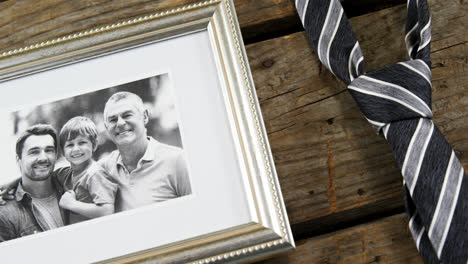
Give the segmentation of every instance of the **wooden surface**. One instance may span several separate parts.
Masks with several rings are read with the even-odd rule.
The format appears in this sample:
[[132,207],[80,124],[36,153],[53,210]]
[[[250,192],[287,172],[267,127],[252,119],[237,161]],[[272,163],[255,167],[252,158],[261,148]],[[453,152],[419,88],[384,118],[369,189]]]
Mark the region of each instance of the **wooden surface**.
[[[30,0],[28,1],[8,1],[0,3],[0,50],[16,48],[80,31],[106,24],[111,24],[117,21],[157,12],[159,10],[165,10],[200,1],[198,0],[179,0],[163,1],[141,0],[81,0],[77,1],[61,0],[46,0],[36,1]],[[293,2],[282,0],[263,0],[261,1],[235,1],[236,11],[239,17],[239,23],[244,30],[250,32],[245,38],[255,38],[258,34],[267,32],[273,28],[278,29],[273,24],[279,24],[283,29],[297,22]],[[275,23],[275,21],[294,21],[285,23]]]
[[322,263],[347,263],[351,264],[360,263],[422,263],[419,255],[405,226],[407,223],[405,214],[399,214],[393,216],[384,218],[364,224],[323,235],[298,241],[296,250],[281,255],[258,263],[261,264],[279,264],[290,263],[299,264]]
[[[384,139],[374,133],[343,84],[336,80],[320,63],[308,44],[291,0],[237,0],[236,7],[244,38],[253,75],[293,232],[297,240],[298,249],[266,260],[261,263],[422,263],[408,232],[404,213],[401,174]],[[432,15],[433,109],[436,123],[456,151],[464,166],[468,167],[468,57],[468,37],[465,31],[468,26],[468,5],[462,0],[429,0]],[[188,0],[166,1],[132,0],[104,0],[82,1],[48,0],[31,1],[8,1],[0,3],[0,51],[8,50],[94,27],[192,2]],[[350,19],[353,29],[361,43],[368,71],[388,64],[407,59],[404,43],[405,4],[384,9],[401,1],[380,1],[376,8],[374,0],[344,1],[346,11],[353,15],[367,13]]]

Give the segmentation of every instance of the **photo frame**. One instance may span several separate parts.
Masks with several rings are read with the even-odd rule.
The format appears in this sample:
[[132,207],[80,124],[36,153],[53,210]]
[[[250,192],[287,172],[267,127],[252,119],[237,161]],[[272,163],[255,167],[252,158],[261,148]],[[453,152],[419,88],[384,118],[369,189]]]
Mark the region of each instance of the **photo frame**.
[[[71,263],[151,263],[214,263],[237,262],[260,258],[295,247],[273,160],[233,4],[231,0],[211,0],[95,28],[0,54],[0,87],[9,92],[0,101],[3,112],[9,113],[117,87],[162,75],[173,96],[175,108],[173,112],[178,125],[192,187],[192,194],[162,203],[158,203],[0,243],[0,253],[3,259],[23,262],[45,260],[58,263],[67,256]],[[11,156],[6,151],[3,156],[14,157],[12,140],[4,142],[6,150],[11,149]],[[32,254],[20,254],[26,249],[31,250]]]

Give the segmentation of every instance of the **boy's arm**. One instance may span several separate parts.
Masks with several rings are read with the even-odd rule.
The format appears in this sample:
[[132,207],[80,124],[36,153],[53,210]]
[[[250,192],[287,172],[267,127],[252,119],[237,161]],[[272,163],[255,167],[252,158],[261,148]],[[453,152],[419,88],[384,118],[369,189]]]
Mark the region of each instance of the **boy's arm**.
[[101,204],[87,203],[81,202],[76,200],[76,194],[72,191],[66,191],[62,196],[60,200],[59,205],[63,208],[84,216],[90,218],[95,218],[107,215],[114,214],[114,204]]

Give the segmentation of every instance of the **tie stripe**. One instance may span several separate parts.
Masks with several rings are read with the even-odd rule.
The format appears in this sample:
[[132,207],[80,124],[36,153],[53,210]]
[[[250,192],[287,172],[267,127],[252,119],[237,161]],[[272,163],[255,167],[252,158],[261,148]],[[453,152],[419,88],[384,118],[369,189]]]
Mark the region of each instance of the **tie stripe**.
[[[302,19],[305,30],[311,44],[317,52],[318,57],[329,70],[339,78],[343,80],[348,84],[355,78],[364,72],[363,59],[362,52],[358,42],[349,24],[339,1],[337,0],[310,0],[302,4],[300,0],[296,2],[297,10],[302,10],[303,6],[307,7]],[[344,57],[347,63],[342,63]],[[314,9],[314,13],[309,11]]]
[[[365,75],[353,81],[351,85],[348,86],[348,88],[362,93],[367,94],[393,101],[398,103],[423,117],[432,117],[432,112],[428,105],[420,98],[413,93],[404,88],[403,87],[393,83],[380,80]],[[390,120],[381,120],[384,122]]]
[[[356,77],[363,73],[364,68],[362,63],[363,59],[362,52],[357,41],[349,25],[343,11],[342,13],[339,26],[333,40],[331,47],[332,52],[330,52],[330,66],[334,74],[347,83],[349,83]],[[355,67],[357,71],[353,77],[351,78],[348,64],[350,59],[355,61],[357,66]],[[348,63],[343,63],[344,58]],[[352,53],[353,49],[355,51],[353,55]],[[353,58],[354,55],[357,58]],[[337,4],[341,7],[341,5]]]
[[338,0],[332,0],[329,5],[326,18],[319,38],[317,52],[319,58],[329,70],[333,73],[330,64],[330,48],[333,41],[339,25],[343,14],[343,10],[337,1]]
[[[408,0],[407,26],[406,27],[407,37],[409,32],[410,33],[408,38],[405,39],[408,51],[410,58],[415,59],[421,59],[425,61],[430,66],[430,56],[431,24],[431,20],[428,6],[426,0],[419,1],[417,0]],[[412,31],[413,27],[416,27]]]
[[386,124],[383,128],[383,134],[386,139],[388,138],[388,132],[390,128],[390,125],[392,124],[388,123],[390,124]]
[[304,26],[304,19],[306,12],[306,8],[309,0],[296,0],[295,2],[296,8],[298,11],[299,16],[300,14],[300,18]]
[[418,250],[420,245],[422,236],[425,230],[425,228],[422,223],[420,218],[417,212],[413,214],[409,221],[409,228],[412,235],[416,243],[416,246]]
[[362,71],[363,73],[363,69],[359,70],[359,68],[364,59],[362,53],[361,49],[359,47],[359,43],[356,41],[351,51],[348,61],[348,72],[350,80],[351,81],[352,81],[357,77],[359,76]]
[[[399,63],[374,71],[362,76],[362,78],[370,77],[382,81],[384,86],[388,86],[390,85],[397,86],[405,94],[409,97],[412,97],[412,100],[416,100],[420,105],[418,109],[425,114],[421,115],[427,117],[432,117],[430,105],[431,105],[431,85],[423,78],[418,74]],[[416,60],[414,60],[403,63],[410,64],[414,64],[418,65]],[[385,88],[389,90],[394,88]]]
[[429,20],[426,25],[425,25],[421,31],[420,36],[420,40],[421,44],[418,49],[418,53],[420,51],[430,43],[431,37],[431,30],[430,28],[431,22],[430,18]]
[[419,75],[424,78],[425,81],[426,79],[428,86],[429,84],[432,88],[431,77],[431,72],[429,68],[427,66],[422,60],[417,59],[415,60],[404,62],[397,63],[405,67],[411,71]]
[[438,257],[440,257],[443,246],[445,242],[450,224],[457,201],[458,198],[464,171],[461,165],[456,158],[452,150],[452,152],[448,167],[445,175],[441,193],[439,197],[432,221],[429,228],[429,237],[433,243],[436,249]]
[[403,163],[402,170],[403,175],[405,175],[406,184],[408,187],[411,195],[413,195],[414,189],[416,185],[419,175],[423,159],[426,153],[427,147],[430,140],[432,136],[434,127],[433,122],[427,119],[420,118],[415,132],[412,137]]
[[405,203],[409,219],[409,228],[422,257],[428,263],[468,263],[468,183],[465,172],[450,146],[432,121],[431,98],[430,42],[431,38],[431,20],[426,0],[409,0],[407,4],[408,9],[405,40],[407,50],[411,60],[394,64],[368,73],[364,72],[364,59],[361,49],[338,0],[297,0],[295,3],[311,45],[315,49],[320,60],[332,73],[347,84],[350,92],[368,121],[377,132],[382,133],[388,142],[402,171],[405,194]]
[[379,122],[372,120],[368,118],[366,118],[368,121],[373,127],[375,131],[379,131],[387,124]]
[[419,24],[417,21],[416,23],[408,32],[405,37],[405,40],[409,56],[412,57],[412,52],[414,48],[418,43],[419,39],[418,36],[418,32],[415,30],[418,28]]
[[[388,136],[385,138],[391,147],[398,165],[402,168],[404,161],[412,137],[408,136],[403,138],[401,135],[413,135],[416,130],[418,122],[412,122],[405,120],[402,121],[392,122],[388,132]],[[430,148],[431,146],[427,147]]]

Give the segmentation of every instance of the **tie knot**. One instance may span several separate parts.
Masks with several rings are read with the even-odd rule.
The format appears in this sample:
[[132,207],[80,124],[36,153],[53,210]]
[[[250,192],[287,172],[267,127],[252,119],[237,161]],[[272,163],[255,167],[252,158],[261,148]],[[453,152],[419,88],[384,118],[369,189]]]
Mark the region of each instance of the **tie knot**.
[[382,128],[387,124],[398,121],[423,117],[428,118],[432,118],[431,102],[431,70],[423,60],[417,59],[391,65],[362,75],[352,81],[348,86],[351,93],[354,98],[358,103],[361,110],[377,132],[380,133]]

